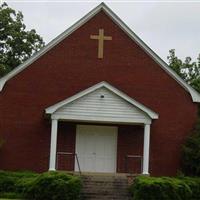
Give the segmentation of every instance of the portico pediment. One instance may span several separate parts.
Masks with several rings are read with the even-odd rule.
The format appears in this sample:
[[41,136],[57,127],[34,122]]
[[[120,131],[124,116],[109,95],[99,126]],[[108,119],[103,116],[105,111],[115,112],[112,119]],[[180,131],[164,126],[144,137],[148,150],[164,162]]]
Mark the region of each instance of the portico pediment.
[[151,123],[151,119],[157,119],[159,115],[152,111],[148,108],[131,98],[106,82],[102,82],[95,85],[73,96],[46,109],[46,114],[51,114],[52,118],[60,119],[61,120],[78,121],[110,123],[140,123],[144,124]]

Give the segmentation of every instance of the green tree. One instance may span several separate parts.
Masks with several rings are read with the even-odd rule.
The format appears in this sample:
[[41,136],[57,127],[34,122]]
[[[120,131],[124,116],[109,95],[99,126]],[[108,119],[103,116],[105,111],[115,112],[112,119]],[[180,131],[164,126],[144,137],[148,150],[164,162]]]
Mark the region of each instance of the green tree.
[[27,31],[26,28],[25,24],[23,22],[23,15],[21,12],[17,12],[11,8],[5,3],[4,3],[0,5],[0,77],[4,75],[26,60],[36,52],[40,50],[44,45],[43,39],[38,35],[34,29]]
[[182,169],[185,175],[190,176],[200,176],[200,118],[198,121],[195,129],[191,135],[186,141],[186,142],[183,147],[182,165]]
[[167,57],[169,62],[169,66],[184,80],[189,84],[195,89],[199,92],[200,92],[200,54],[198,57],[196,62],[193,62],[191,58],[192,57],[186,57],[184,61],[183,61],[176,56],[175,51],[174,49],[173,49],[169,51],[169,56]]

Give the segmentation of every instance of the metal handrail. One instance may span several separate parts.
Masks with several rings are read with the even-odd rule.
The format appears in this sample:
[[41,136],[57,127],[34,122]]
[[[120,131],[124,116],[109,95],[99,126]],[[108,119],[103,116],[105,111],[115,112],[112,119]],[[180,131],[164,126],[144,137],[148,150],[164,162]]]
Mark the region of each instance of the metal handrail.
[[125,160],[125,169],[127,173],[128,171],[128,159],[131,158],[139,158],[140,160],[141,169],[141,173],[142,173],[143,167],[143,158],[142,160],[143,157],[139,155],[126,155]]
[[77,153],[65,152],[57,152],[56,166],[57,169],[58,167],[58,155],[73,155],[76,159],[78,167],[79,172],[80,176],[81,174],[80,164],[78,158]]

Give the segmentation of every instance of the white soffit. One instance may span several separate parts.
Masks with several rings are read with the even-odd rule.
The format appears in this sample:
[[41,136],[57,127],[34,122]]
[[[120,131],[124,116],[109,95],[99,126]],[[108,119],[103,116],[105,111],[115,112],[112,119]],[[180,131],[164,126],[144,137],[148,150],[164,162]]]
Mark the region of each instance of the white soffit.
[[189,92],[192,98],[193,102],[200,102],[200,94],[189,85],[176,74],[164,61],[139,38],[124,22],[104,3],[102,3],[92,10],[82,18],[69,28],[54,39],[38,52],[22,64],[17,67],[14,69],[9,73],[0,79],[0,90],[1,92],[6,82],[13,77],[19,73],[39,58],[56,45],[88,21],[99,12],[102,10],[124,31],[130,38],[134,41],[147,53],[151,56],[153,60],[157,62],[166,73],[167,73],[175,80],[188,92]]

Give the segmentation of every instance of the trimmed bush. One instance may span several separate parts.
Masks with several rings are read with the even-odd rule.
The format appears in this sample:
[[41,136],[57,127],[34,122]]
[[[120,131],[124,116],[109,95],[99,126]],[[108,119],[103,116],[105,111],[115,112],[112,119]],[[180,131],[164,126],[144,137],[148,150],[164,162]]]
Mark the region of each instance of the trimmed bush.
[[185,177],[181,179],[190,187],[190,188],[192,192],[192,196],[191,199],[194,200],[199,200],[200,198],[200,178],[193,178],[189,177]]
[[185,177],[179,178],[159,177],[161,178],[148,177],[140,176],[135,179],[134,184],[130,187],[130,191],[134,200],[187,200],[195,200],[200,199],[200,178],[193,178]]
[[49,172],[41,174],[38,174],[30,172],[10,172],[0,171],[0,198],[25,198],[35,200],[42,200],[46,199],[51,200],[75,200],[79,199],[80,192],[81,188],[81,182],[79,178],[74,176],[71,176],[65,173],[57,172]]
[[22,195],[17,193],[11,192],[7,192],[5,193],[1,193],[1,195],[3,199],[1,200],[4,200],[5,197],[5,200],[10,199],[22,199],[25,197]]
[[38,177],[33,183],[28,193],[27,198],[37,200],[42,200],[46,199],[51,200],[74,200],[79,199],[80,195],[81,186],[81,182],[79,178],[74,176],[67,175],[66,173],[56,172],[47,172]]
[[[22,186],[22,182],[27,182],[25,181],[29,180],[33,181],[38,175],[38,174],[30,172],[14,172],[0,171],[0,193],[6,193],[7,192],[16,193],[14,192],[20,193],[17,191],[23,190],[19,188],[23,187]],[[0,194],[0,195],[1,197],[2,195]]]

